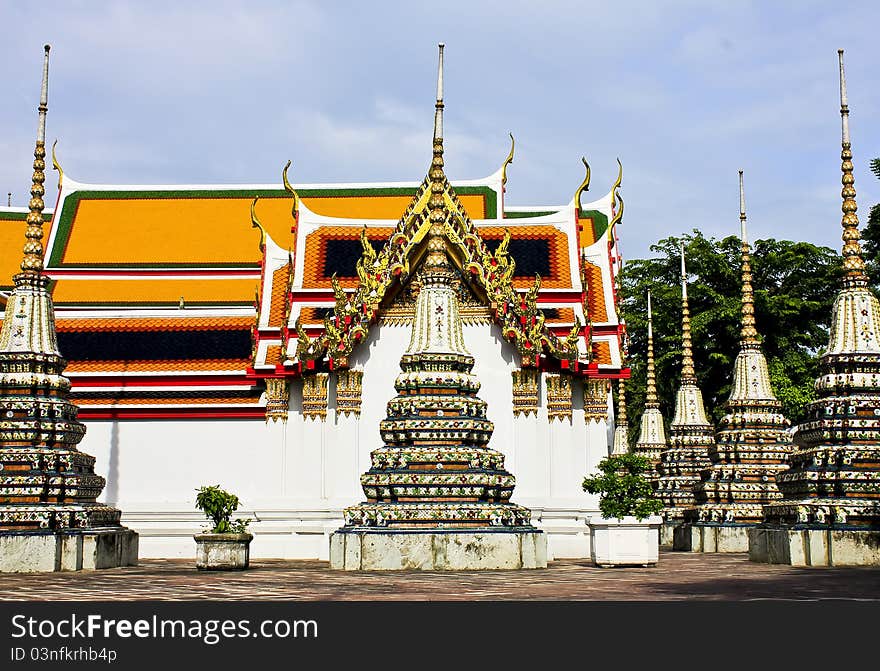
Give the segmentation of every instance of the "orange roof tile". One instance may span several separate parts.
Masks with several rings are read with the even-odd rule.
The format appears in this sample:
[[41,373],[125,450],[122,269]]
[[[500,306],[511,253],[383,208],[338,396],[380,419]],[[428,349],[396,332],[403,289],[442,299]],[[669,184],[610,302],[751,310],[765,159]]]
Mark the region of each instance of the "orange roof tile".
[[188,304],[225,304],[252,305],[255,290],[260,282],[255,278],[223,278],[215,279],[200,277],[199,278],[167,279],[148,278],[142,279],[83,279],[63,278],[54,283],[53,300],[56,304],[82,305],[135,304],[178,305],[181,295]]
[[113,360],[105,361],[69,361],[65,373],[96,372],[110,372],[114,373],[135,372],[189,371],[222,370],[244,371],[250,363],[250,359],[209,359],[197,360],[188,359],[184,360],[156,360],[144,361],[140,360],[130,361]]
[[[0,218],[0,250],[4,250],[0,257],[0,287],[13,287],[12,277],[20,271],[20,264],[22,260],[26,225],[25,219],[26,214],[22,213],[18,219],[19,213],[15,213],[15,219],[7,219],[5,212],[3,218]],[[44,234],[42,239],[44,250],[50,233],[51,226],[47,221],[43,227]]]
[[184,331],[222,329],[250,328],[253,324],[253,317],[229,316],[214,317],[157,318],[139,317],[101,318],[66,319],[62,318],[56,320],[56,330],[60,332],[89,331]]
[[[571,274],[567,235],[553,226],[535,226],[509,226],[512,238],[518,240],[541,240],[547,242],[549,274],[542,275],[542,288],[571,288]],[[306,235],[302,283],[303,288],[330,288],[331,280],[324,272],[328,243],[332,240],[359,240],[362,229],[354,227],[334,226],[323,226]],[[391,227],[367,228],[367,236],[371,242],[385,243],[395,230]],[[485,240],[502,240],[505,234],[505,227],[488,226],[478,228],[480,236]],[[513,285],[517,288],[527,288],[532,286],[534,278],[520,275],[513,278]],[[357,276],[338,277],[341,286],[348,288],[357,287]]]
[[[363,229],[357,227],[331,226],[323,226],[306,235],[305,244],[302,284],[303,288],[328,288],[332,286],[330,277],[324,276],[324,265],[327,254],[327,242],[333,240],[359,240]],[[372,242],[383,243],[388,240],[394,231],[393,227],[367,228],[367,237]],[[358,277],[353,277],[339,277],[340,285],[347,288],[357,287]]]
[[182,397],[178,396],[170,397],[152,397],[148,398],[136,397],[127,397],[123,399],[108,397],[101,397],[79,396],[76,392],[72,392],[71,398],[80,407],[112,405],[190,405],[194,404],[215,405],[243,404],[250,405],[255,405],[259,398],[259,393],[255,393],[252,397]]
[[271,365],[278,365],[282,363],[282,347],[279,345],[270,345],[267,349],[267,353],[265,363]]
[[589,319],[594,323],[600,323],[609,321],[605,305],[605,296],[601,268],[589,262],[585,262],[585,266],[588,288],[588,299]]
[[[258,233],[251,227],[250,206],[253,199],[248,197],[230,198],[209,197],[201,198],[108,198],[80,198],[60,264],[94,266],[188,264],[216,265],[243,264],[257,265],[261,257]],[[291,197],[262,197],[256,208],[260,221],[273,240],[284,247],[291,243],[294,221],[291,215]]]
[[268,323],[269,326],[278,327],[283,325],[284,317],[287,301],[287,292],[290,273],[290,266],[286,264],[273,272],[272,293],[270,299],[270,307]]
[[592,344],[592,351],[593,361],[603,365],[611,365],[612,361],[610,345],[607,341],[594,341]]

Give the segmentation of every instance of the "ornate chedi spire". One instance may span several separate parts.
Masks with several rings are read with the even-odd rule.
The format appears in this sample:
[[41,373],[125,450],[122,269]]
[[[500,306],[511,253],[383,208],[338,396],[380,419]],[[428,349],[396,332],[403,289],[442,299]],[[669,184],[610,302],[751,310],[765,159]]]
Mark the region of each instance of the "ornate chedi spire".
[[808,419],[797,427],[794,439],[797,447],[790,457],[790,469],[777,477],[783,500],[764,507],[765,522],[749,532],[749,551],[751,560],[808,565],[880,564],[880,385],[880,304],[869,288],[860,246],[849,127],[849,116],[842,48],[839,53],[840,107],[842,122],[842,250],[844,274],[841,288],[834,303],[828,348],[820,359],[820,375],[816,381],[817,399],[808,405]]
[[370,453],[372,467],[361,479],[367,502],[344,509],[345,526],[331,538],[331,566],[348,569],[531,568],[546,566],[546,542],[542,533],[530,525],[530,510],[509,502],[514,486],[514,476],[504,469],[504,454],[488,447],[494,426],[486,417],[487,403],[477,396],[481,384],[472,371],[474,359],[465,346],[458,294],[463,278],[450,258],[449,219],[453,215],[443,195],[448,185],[443,169],[442,111],[443,47],[441,43],[432,161],[428,176],[431,187],[428,219],[430,226],[420,267],[413,270],[419,285],[410,342],[400,361],[401,372],[395,380],[396,396],[388,402],[386,419],[379,424],[385,446]]
[[[647,353],[646,394],[645,409],[641,418],[640,435],[633,452],[649,459],[655,468],[659,462],[661,454],[668,446],[663,418],[657,396],[655,370],[653,337],[651,293],[649,289],[647,296],[647,310],[648,316],[647,339]],[[656,479],[656,471],[649,476]]]
[[45,170],[45,125],[48,106],[48,60],[50,47],[46,44],[33,175],[21,271],[13,277],[15,287],[8,299],[0,337],[0,570],[20,572],[99,568],[137,563],[137,535],[119,525],[121,511],[95,501],[106,481],[94,473],[94,458],[75,449],[86,429],[77,419],[77,407],[68,400],[70,381],[62,374],[66,364],[59,351],[54,322],[54,310],[48,286],[49,278],[42,273],[44,253],[42,244]]
[[768,369],[755,325],[752,280],[743,183],[743,171],[739,171],[741,242],[742,309],[740,350],[735,361],[731,394],[726,404],[726,414],[721,420],[715,446],[708,449],[712,465],[701,473],[701,479],[694,489],[697,506],[685,512],[686,524],[676,530],[675,548],[684,550],[743,552],[748,550],[747,530],[762,520],[763,505],[782,498],[776,483],[776,476],[787,468],[787,461],[791,448],[791,437],[787,429],[790,423],[782,414],[782,407],[772,391]]
[[624,378],[618,381],[618,412],[615,421],[615,430],[613,440],[611,455],[617,455],[629,452],[628,438],[629,426],[626,410],[626,388]]
[[665,522],[661,528],[661,544],[671,544],[673,528],[682,522],[684,510],[694,505],[693,487],[699,480],[699,473],[710,464],[708,452],[714,445],[714,432],[705,410],[701,391],[698,386],[693,362],[691,332],[684,247],[683,241],[681,247],[682,305],[682,364],[681,383],[677,393],[675,414],[670,427],[670,446],[662,453],[658,469],[660,476],[656,482],[657,494],[664,504],[663,517]]

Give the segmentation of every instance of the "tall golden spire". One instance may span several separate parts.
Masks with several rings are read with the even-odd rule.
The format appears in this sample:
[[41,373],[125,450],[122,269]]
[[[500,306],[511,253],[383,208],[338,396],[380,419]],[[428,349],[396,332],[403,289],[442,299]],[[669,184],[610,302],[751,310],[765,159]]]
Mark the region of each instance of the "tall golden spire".
[[429,202],[431,228],[428,243],[428,256],[426,260],[426,269],[448,266],[448,259],[446,253],[446,244],[443,229],[448,213],[445,206],[444,193],[446,185],[446,177],[444,172],[443,147],[443,61],[444,43],[438,43],[439,54],[433,142],[433,156],[431,166],[428,173],[430,183],[431,195]]
[[692,351],[691,329],[687,289],[687,278],[685,260],[684,242],[682,240],[680,244],[681,268],[682,296],[682,376],[681,380],[683,385],[696,385],[697,382],[694,367]]
[[840,94],[842,133],[842,181],[843,187],[841,193],[843,199],[842,208],[843,245],[842,254],[844,258],[844,286],[866,286],[868,281],[865,271],[865,265],[859,240],[856,194],[854,183],[852,155],[849,128],[849,114],[843,56],[844,50],[838,48],[840,80]]
[[29,213],[27,217],[26,240],[23,250],[24,255],[20,267],[23,275],[30,275],[39,274],[43,268],[43,248],[42,244],[43,230],[43,223],[42,214],[44,207],[43,197],[45,190],[43,185],[45,181],[45,134],[46,116],[48,108],[48,73],[50,45],[46,44],[45,48],[41,94],[38,108],[39,116],[37,137],[34,157],[31,193],[32,197],[29,203]]
[[654,359],[653,338],[651,293],[648,289],[647,296],[647,309],[648,319],[647,342],[647,386],[645,408],[659,408],[656,389],[655,366]]
[[750,262],[750,249],[747,235],[747,231],[743,177],[743,171],[739,169],[740,209],[741,237],[742,263],[741,269],[742,281],[742,304],[741,345],[759,343],[758,334],[755,327],[754,310],[754,300]]

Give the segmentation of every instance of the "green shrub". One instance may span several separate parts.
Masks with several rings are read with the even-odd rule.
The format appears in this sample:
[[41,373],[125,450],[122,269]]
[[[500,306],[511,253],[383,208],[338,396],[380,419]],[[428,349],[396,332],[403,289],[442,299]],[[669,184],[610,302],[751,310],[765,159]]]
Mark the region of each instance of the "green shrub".
[[583,482],[583,489],[589,493],[600,495],[599,509],[604,517],[609,519],[627,516],[634,516],[640,521],[651,515],[659,514],[663,506],[661,501],[653,496],[653,489],[651,483],[643,474],[651,469],[651,463],[647,458],[630,453],[604,458],[598,466],[601,473],[585,478]]
[[214,486],[204,486],[197,490],[196,507],[204,512],[214,525],[209,533],[246,533],[250,519],[239,519],[231,522],[231,515],[239,507],[239,497],[224,490],[218,485]]

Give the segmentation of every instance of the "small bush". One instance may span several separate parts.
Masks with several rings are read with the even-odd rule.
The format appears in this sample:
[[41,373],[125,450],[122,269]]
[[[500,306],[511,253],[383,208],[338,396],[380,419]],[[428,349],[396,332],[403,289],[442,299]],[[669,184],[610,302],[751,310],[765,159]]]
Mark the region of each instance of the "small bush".
[[662,502],[653,496],[653,489],[651,483],[643,474],[651,469],[651,463],[647,458],[630,453],[604,458],[598,466],[601,473],[585,478],[583,482],[583,489],[589,493],[600,495],[599,509],[604,517],[609,519],[627,516],[634,516],[640,521],[651,515],[659,514],[663,507]]
[[214,525],[209,533],[246,533],[250,519],[239,519],[231,522],[231,515],[239,507],[239,497],[224,490],[218,485],[214,486],[204,486],[197,490],[196,507],[204,512]]

